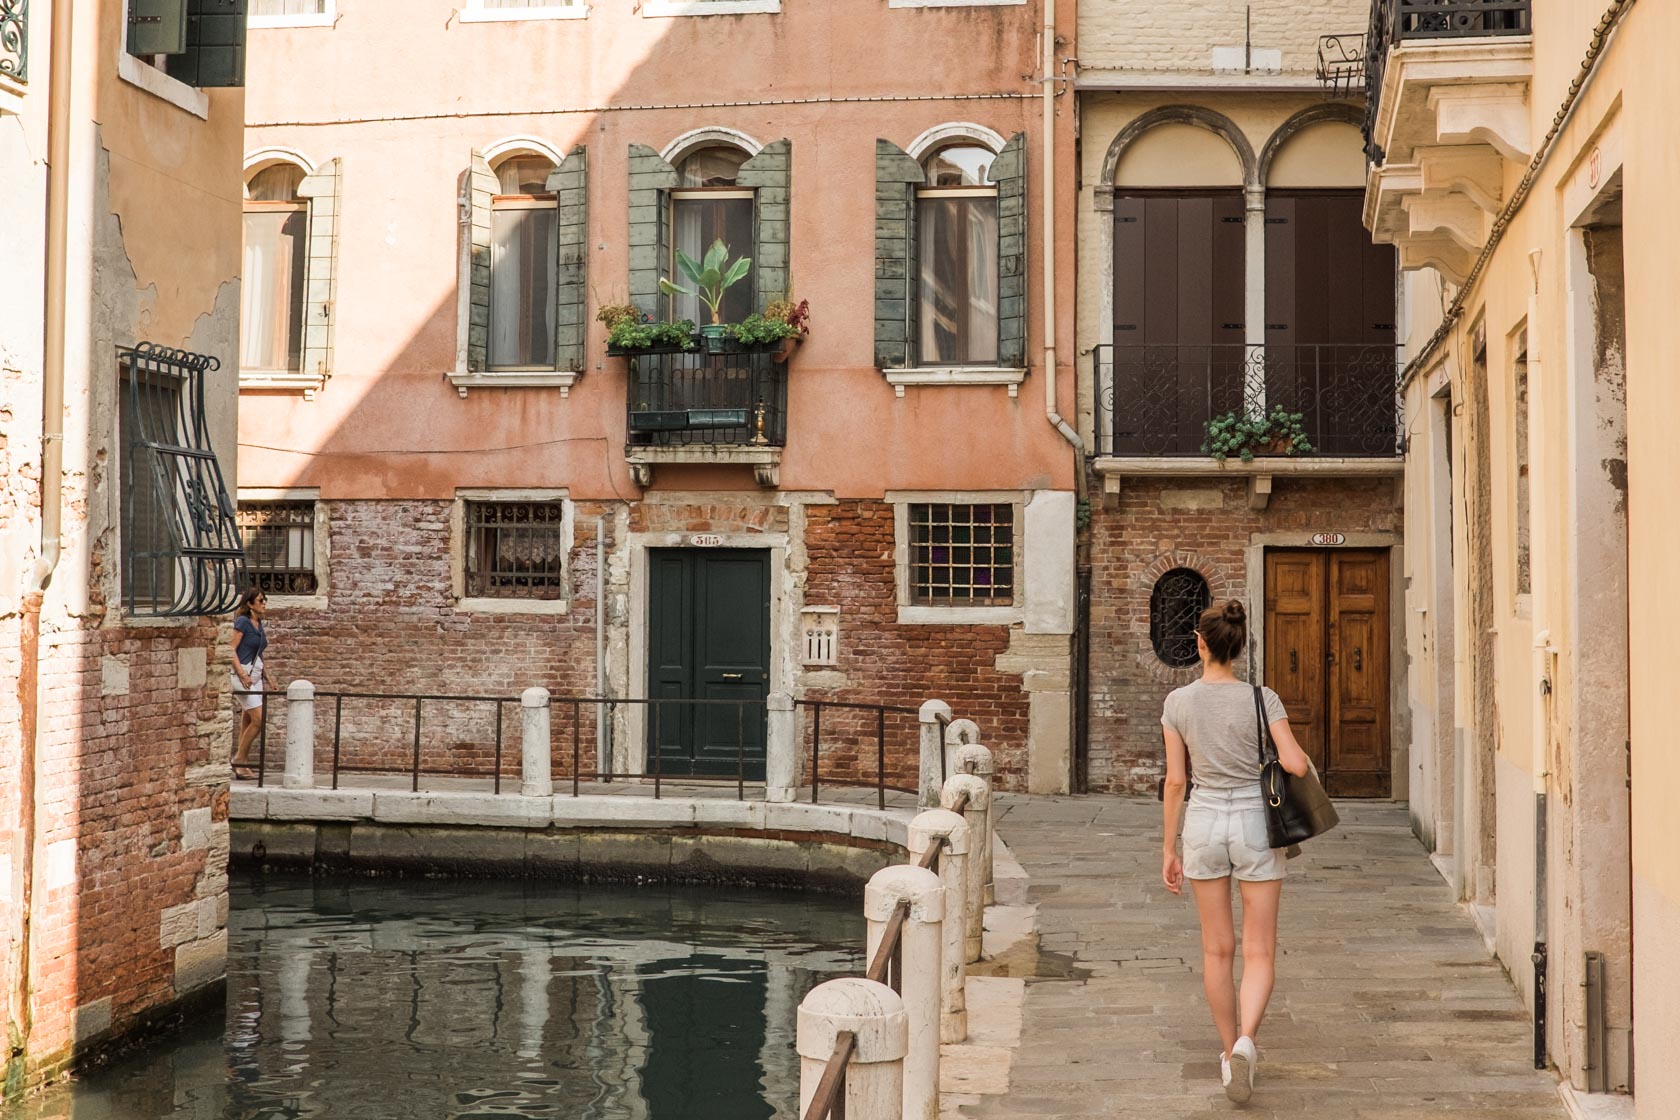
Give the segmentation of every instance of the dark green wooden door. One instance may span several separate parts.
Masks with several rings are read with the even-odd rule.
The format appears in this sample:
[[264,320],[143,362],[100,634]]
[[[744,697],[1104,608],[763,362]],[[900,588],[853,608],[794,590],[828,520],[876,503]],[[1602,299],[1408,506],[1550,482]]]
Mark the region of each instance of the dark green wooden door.
[[671,549],[650,551],[649,624],[649,710],[648,715],[649,771],[668,776],[734,776],[742,769],[749,780],[763,780],[765,765],[765,699],[768,688],[769,636],[769,552],[761,550]]

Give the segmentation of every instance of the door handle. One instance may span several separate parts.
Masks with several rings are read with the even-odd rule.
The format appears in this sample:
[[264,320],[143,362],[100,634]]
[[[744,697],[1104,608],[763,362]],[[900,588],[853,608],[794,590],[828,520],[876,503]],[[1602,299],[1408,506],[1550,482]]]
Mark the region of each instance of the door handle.
[[1299,672],[1298,650],[1292,648],[1289,652],[1289,666],[1291,674]]
[[1362,671],[1363,667],[1362,654],[1362,647],[1355,647],[1353,654],[1354,671]]
[[733,673],[722,673],[721,676],[723,680],[738,680],[743,679],[744,674],[739,672]]

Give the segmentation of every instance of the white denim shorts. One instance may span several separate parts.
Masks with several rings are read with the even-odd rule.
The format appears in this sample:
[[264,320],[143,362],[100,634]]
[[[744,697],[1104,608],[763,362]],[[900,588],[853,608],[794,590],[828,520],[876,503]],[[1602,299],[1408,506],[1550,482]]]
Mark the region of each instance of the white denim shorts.
[[1269,848],[1263,797],[1257,781],[1253,789],[1210,789],[1195,785],[1186,810],[1182,833],[1184,875],[1193,880],[1211,880],[1232,876],[1241,881],[1267,881],[1284,879],[1286,872],[1285,850]]
[[262,707],[265,684],[263,661],[259,655],[251,665],[241,664],[241,668],[245,669],[252,685],[251,691],[247,691],[241,682],[238,673],[230,671],[230,680],[233,696],[241,710],[249,710]]

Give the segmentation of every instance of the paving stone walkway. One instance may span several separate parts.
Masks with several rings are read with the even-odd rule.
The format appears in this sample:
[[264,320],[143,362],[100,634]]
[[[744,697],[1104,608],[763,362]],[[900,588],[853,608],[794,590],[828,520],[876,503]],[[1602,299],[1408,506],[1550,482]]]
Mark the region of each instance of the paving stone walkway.
[[[1303,1120],[1411,1120],[1474,1117],[1478,1120],[1565,1120],[1552,1075],[1532,1070],[1530,1023],[1511,985],[1407,828],[1404,808],[1390,803],[1343,803],[1343,827],[1307,846],[1307,854],[1292,862],[1283,898],[1277,988],[1261,1035],[1260,1083],[1243,1116]],[[1001,833],[1031,877],[1030,901],[1039,908],[1040,961],[1026,988],[1023,1028],[1007,1094],[964,1105],[961,1115],[982,1118],[1198,1117],[1234,1111],[1218,1084],[1218,1042],[1201,995],[1199,934],[1192,901],[1170,895],[1159,882],[1159,806],[1153,800],[1085,798],[1002,798]]]

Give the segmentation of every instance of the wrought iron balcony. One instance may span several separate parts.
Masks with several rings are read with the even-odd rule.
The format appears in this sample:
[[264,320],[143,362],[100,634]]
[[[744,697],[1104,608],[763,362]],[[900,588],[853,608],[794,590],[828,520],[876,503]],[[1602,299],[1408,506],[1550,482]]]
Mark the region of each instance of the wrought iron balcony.
[[775,347],[733,345],[726,351],[639,350],[627,353],[627,457],[644,485],[655,463],[738,463],[755,466],[762,485],[775,485],[781,450],[786,441],[787,365],[778,360]]
[[1314,455],[1333,457],[1393,457],[1399,453],[1400,415],[1398,350],[1393,345],[1355,343],[1248,346],[1243,344],[1098,346],[1094,349],[1100,453],[1115,456],[1200,456],[1207,421],[1235,412],[1254,414],[1280,406],[1300,416]]
[[0,77],[9,78],[19,83],[26,83],[28,78],[28,0],[0,0]]
[[1365,130],[1368,155],[1373,163],[1381,165],[1385,156],[1374,140],[1374,126],[1390,47],[1418,40],[1465,39],[1527,35],[1531,30],[1531,0],[1373,0],[1369,29],[1365,38],[1366,54],[1364,73],[1367,92]]

